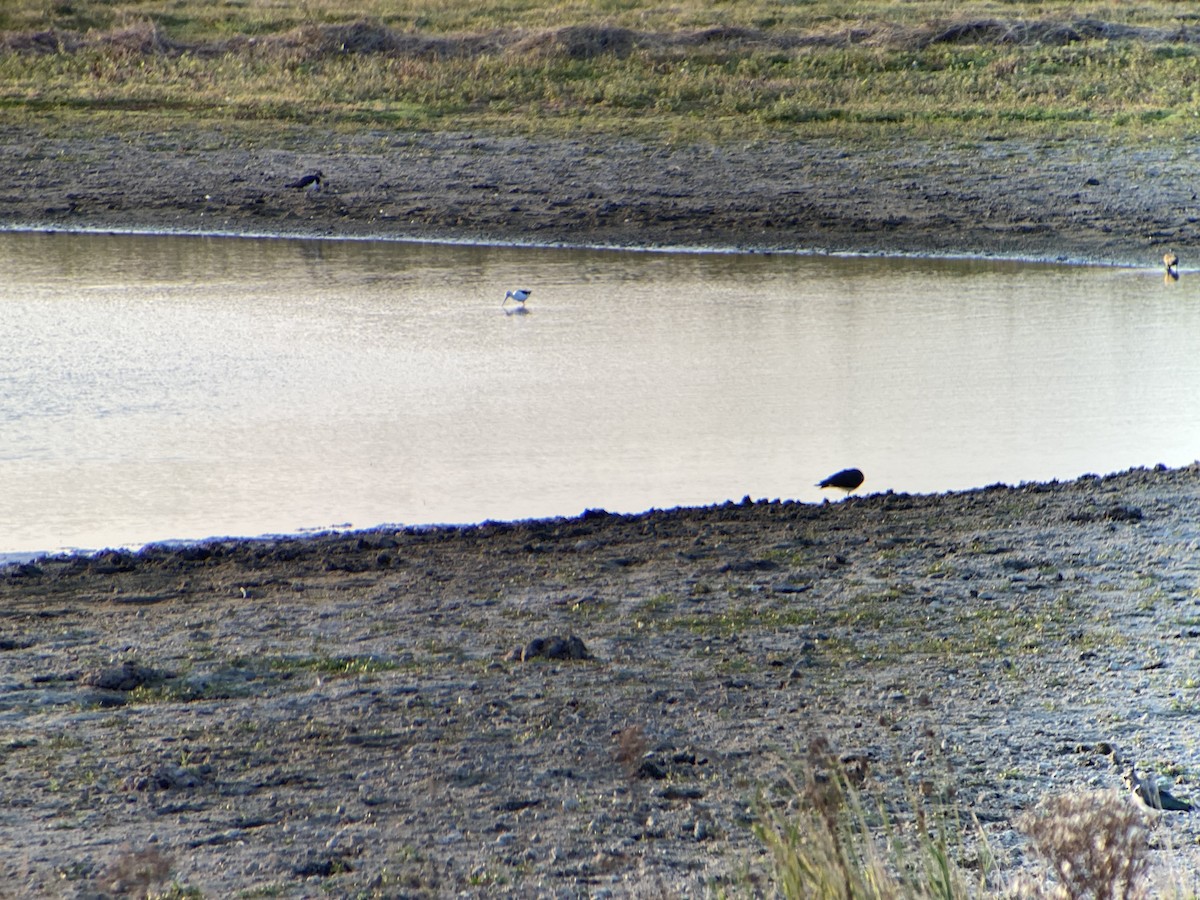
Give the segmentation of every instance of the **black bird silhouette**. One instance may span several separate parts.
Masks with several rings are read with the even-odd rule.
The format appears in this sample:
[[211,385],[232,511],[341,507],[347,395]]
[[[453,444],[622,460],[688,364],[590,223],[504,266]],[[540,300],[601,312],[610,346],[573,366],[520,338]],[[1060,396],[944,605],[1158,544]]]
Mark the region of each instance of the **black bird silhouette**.
[[849,493],[859,487],[864,481],[864,474],[858,468],[848,468],[835,473],[817,484],[821,488],[837,488]]
[[306,174],[294,181],[286,184],[285,187],[292,189],[302,189],[312,187],[315,189],[319,188],[324,177],[322,171],[318,170],[314,172]]

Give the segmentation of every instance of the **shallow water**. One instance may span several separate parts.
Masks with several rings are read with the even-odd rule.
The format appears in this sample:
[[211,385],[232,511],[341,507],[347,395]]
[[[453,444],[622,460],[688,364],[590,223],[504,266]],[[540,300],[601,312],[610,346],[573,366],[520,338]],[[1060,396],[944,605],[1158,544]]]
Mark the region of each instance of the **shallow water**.
[[[849,464],[867,472],[864,490],[925,492],[1113,471],[1136,465],[1191,463],[1200,453],[1200,279],[1167,284],[1156,272],[1001,262],[554,250],[388,243],[93,235],[0,234],[10,275],[0,289],[4,351],[0,358],[0,552],[53,550],[388,523],[467,522],[712,503],[744,497],[821,500],[813,482]],[[509,287],[532,287],[527,315],[506,315],[500,301]]]

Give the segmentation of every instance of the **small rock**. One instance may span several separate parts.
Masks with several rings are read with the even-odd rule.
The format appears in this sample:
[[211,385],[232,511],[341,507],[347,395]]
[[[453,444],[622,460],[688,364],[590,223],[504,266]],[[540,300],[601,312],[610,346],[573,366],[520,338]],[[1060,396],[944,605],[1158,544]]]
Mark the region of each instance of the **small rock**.
[[143,686],[160,677],[154,670],[132,661],[126,661],[120,666],[96,670],[85,674],[79,680],[81,684],[102,689],[128,692]]
[[668,776],[666,770],[652,759],[648,759],[643,761],[636,771],[638,777],[660,780],[664,779]]
[[309,851],[292,869],[294,875],[301,878],[327,878],[339,872],[351,871],[350,867],[343,860],[315,854]]
[[122,783],[123,789],[130,791],[182,790],[191,789],[201,786],[212,772],[212,767],[206,764],[200,766],[186,767],[175,765],[165,765],[152,770],[144,769],[140,772],[129,776]]
[[659,792],[658,796],[666,800],[697,800],[701,799],[706,795],[701,788],[678,785],[671,785]]
[[546,638],[536,638],[527,643],[523,648],[517,648],[508,655],[508,660],[525,662],[539,657],[557,660],[586,660],[594,658],[580,638],[572,635],[567,637],[553,636]]

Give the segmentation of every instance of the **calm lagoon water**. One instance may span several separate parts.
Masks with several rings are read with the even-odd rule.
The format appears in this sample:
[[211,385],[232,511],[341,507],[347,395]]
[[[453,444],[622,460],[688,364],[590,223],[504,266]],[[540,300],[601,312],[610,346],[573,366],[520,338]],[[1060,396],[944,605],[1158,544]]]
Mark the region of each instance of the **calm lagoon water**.
[[[1109,472],[1137,465],[1190,463],[1200,455],[1200,277],[1165,284],[1160,272],[983,261],[587,251],[363,242],[0,233],[7,274],[0,293],[0,554],[397,523],[458,523],[714,503],[750,497],[822,500],[813,482],[849,464],[868,473],[863,490],[924,492]],[[500,305],[507,288],[532,288],[527,315],[507,315]]]

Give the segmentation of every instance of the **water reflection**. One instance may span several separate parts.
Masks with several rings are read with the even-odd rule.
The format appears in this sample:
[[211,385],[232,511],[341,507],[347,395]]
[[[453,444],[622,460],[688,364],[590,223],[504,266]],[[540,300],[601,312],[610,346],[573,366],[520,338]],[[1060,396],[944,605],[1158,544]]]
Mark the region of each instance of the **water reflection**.
[[[859,491],[930,491],[1193,461],[1200,434],[1192,399],[1200,386],[1200,310],[1187,277],[1164,290],[1154,272],[980,262],[560,251],[384,243],[0,234],[11,277],[0,291],[5,352],[0,359],[0,552],[392,522],[460,522],[719,502],[744,496],[822,500],[816,481],[851,465],[867,473]],[[505,315],[504,294],[518,284],[533,288],[529,315]]]

